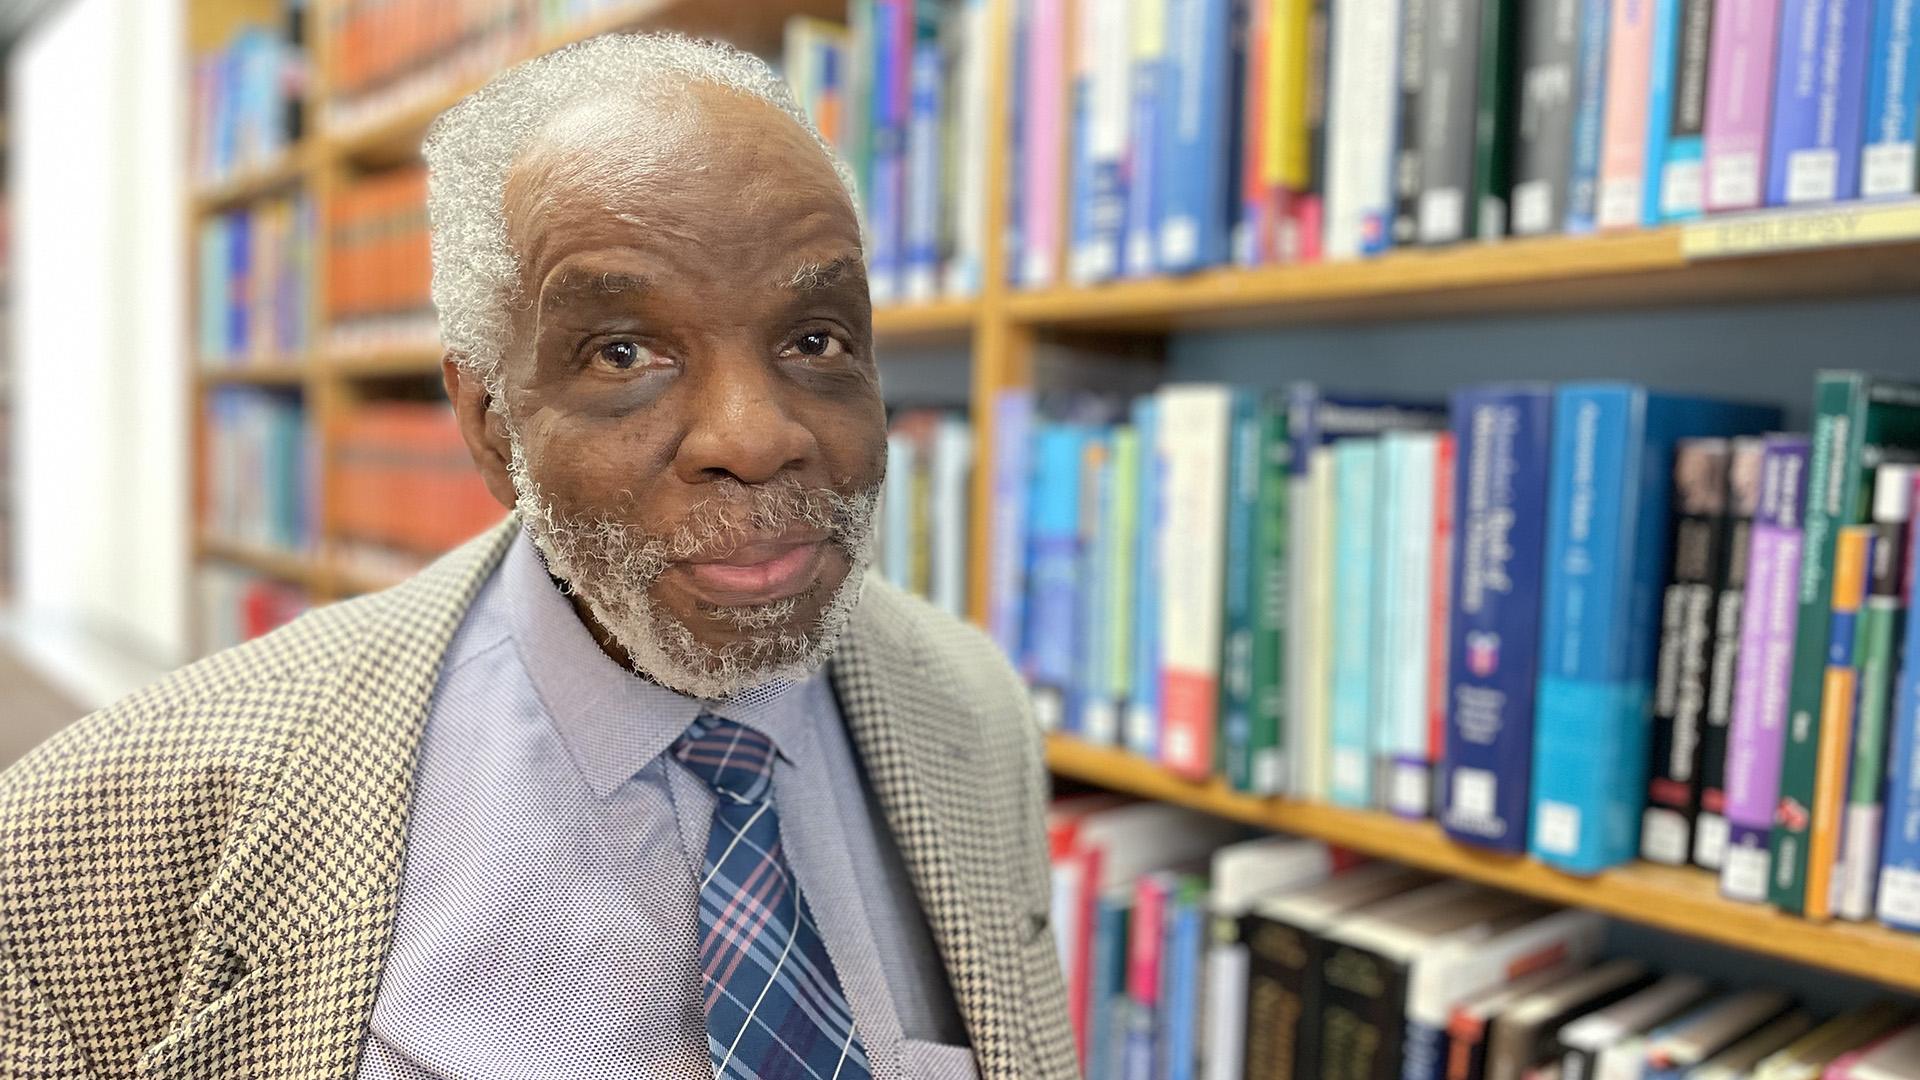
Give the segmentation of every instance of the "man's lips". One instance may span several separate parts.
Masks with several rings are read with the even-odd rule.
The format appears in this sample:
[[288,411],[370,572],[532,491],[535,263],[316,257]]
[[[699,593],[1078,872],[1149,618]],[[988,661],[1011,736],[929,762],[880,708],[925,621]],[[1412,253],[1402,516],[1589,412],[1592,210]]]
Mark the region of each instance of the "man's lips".
[[740,545],[721,558],[687,561],[680,564],[696,588],[711,603],[721,606],[745,606],[773,602],[802,592],[815,580],[826,541],[824,534],[789,537]]

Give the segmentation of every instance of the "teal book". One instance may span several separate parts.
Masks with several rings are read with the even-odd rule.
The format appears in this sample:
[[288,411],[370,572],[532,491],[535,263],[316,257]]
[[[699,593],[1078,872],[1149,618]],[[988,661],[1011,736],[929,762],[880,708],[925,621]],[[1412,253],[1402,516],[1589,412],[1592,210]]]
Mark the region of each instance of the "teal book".
[[1227,549],[1222,600],[1221,671],[1221,738],[1217,744],[1216,772],[1227,777],[1234,787],[1244,790],[1250,786],[1253,712],[1254,616],[1257,605],[1254,555],[1258,497],[1262,472],[1261,446],[1262,430],[1258,397],[1248,390],[1235,390],[1231,406],[1226,528]]
[[1377,523],[1376,493],[1380,444],[1378,438],[1353,438],[1334,444],[1334,613],[1329,762],[1329,793],[1334,804],[1367,809],[1373,805],[1372,734],[1374,720],[1375,602]]
[[1265,795],[1281,794],[1289,772],[1289,747],[1283,744],[1288,687],[1284,660],[1287,614],[1291,600],[1288,573],[1288,493],[1292,448],[1288,435],[1286,400],[1276,396],[1261,403],[1260,470],[1256,499],[1253,554],[1254,596],[1252,647],[1252,709],[1246,782],[1242,790]]

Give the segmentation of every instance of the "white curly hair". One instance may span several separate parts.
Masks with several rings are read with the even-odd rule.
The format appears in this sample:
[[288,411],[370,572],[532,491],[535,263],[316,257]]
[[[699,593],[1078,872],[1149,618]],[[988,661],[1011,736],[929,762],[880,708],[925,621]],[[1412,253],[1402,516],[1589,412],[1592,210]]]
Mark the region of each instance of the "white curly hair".
[[429,177],[428,205],[433,270],[432,293],[444,345],[459,355],[461,365],[481,376],[499,406],[500,366],[513,305],[520,302],[520,262],[509,245],[504,203],[508,177],[515,162],[551,119],[573,105],[624,94],[641,107],[691,83],[712,84],[765,102],[789,114],[810,135],[836,173],[852,206],[858,206],[852,174],[795,102],[785,81],[761,58],[729,46],[670,33],[606,34],[521,63],[501,74],[438,117],[423,145]]

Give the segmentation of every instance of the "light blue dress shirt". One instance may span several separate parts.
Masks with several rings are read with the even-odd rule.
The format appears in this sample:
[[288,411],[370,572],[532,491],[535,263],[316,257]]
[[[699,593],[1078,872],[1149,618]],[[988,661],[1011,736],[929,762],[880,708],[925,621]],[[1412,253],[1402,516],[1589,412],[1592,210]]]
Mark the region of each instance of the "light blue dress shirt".
[[877,1077],[966,1078],[977,1076],[953,996],[903,863],[856,761],[827,675],[748,693],[738,703],[710,706],[635,677],[602,654],[523,534],[477,598],[448,651],[421,745],[397,918],[359,1065],[359,1080],[711,1078],[699,966],[697,890],[715,795],[665,751],[704,707],[762,731],[779,749],[772,790],[791,867],[819,925]]

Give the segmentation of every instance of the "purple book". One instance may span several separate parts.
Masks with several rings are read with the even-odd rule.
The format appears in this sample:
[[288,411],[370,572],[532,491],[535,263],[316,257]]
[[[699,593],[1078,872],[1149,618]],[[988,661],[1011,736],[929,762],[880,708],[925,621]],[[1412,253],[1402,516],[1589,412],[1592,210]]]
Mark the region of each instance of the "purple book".
[[1713,7],[1707,107],[1704,129],[1705,208],[1709,211],[1750,209],[1760,205],[1764,191],[1767,138],[1772,97],[1777,0],[1714,0]]
[[1027,390],[1003,391],[996,401],[995,418],[996,451],[992,464],[995,479],[989,577],[988,630],[1010,659],[1017,664],[1022,656],[1025,615],[1028,498],[1030,481],[1030,442],[1034,408],[1033,394]]
[[1782,0],[1769,149],[1767,204],[1772,205],[1818,204],[1857,197],[1870,24],[1873,18],[1872,0]]
[[1809,441],[1805,435],[1766,436],[1760,491],[1753,527],[1725,776],[1726,806],[1729,835],[1721,876],[1722,892],[1730,898],[1757,903],[1765,901],[1770,863],[1769,846],[1784,741],[1787,698],[1791,678]]

